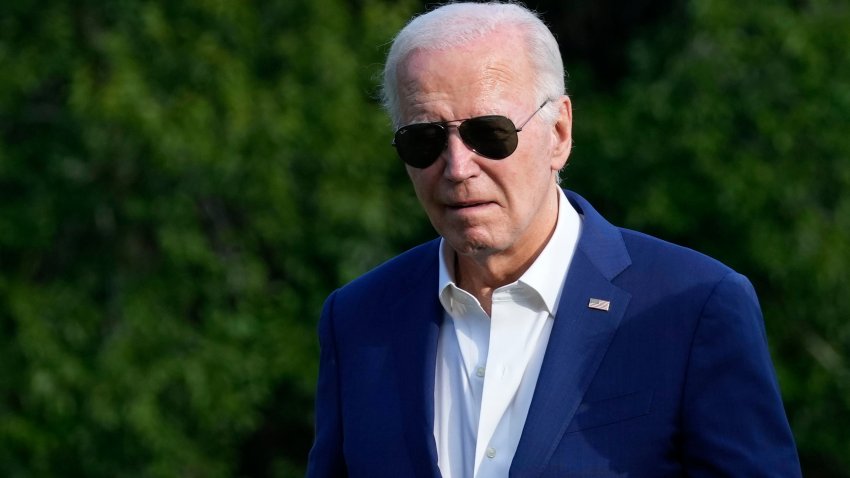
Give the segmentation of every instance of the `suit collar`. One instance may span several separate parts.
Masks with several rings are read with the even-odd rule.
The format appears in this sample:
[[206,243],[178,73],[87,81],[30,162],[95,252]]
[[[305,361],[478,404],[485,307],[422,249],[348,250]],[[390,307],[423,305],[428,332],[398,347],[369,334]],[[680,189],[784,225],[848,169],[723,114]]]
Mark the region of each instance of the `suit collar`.
[[584,252],[596,270],[604,277],[610,281],[631,264],[631,260],[619,229],[608,222],[581,196],[571,191],[565,190],[567,197],[571,204],[581,216],[583,221],[583,227],[578,247]]
[[[631,263],[628,253],[619,230],[606,221],[580,195],[567,191],[567,197],[583,218],[581,237],[568,274],[560,303],[520,442],[512,464],[512,472],[547,464],[580,404],[622,319],[631,297],[628,293],[614,285],[611,281]],[[610,305],[607,311],[589,307],[590,299],[608,301]]]

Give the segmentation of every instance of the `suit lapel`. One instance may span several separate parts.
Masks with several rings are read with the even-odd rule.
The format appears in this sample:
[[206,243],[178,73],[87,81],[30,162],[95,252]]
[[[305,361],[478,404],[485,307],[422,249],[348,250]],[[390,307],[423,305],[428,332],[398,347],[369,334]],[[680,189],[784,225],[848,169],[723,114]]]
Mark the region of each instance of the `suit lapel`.
[[[552,330],[535,391],[517,451],[512,466],[521,469],[533,464],[538,466],[548,461],[573,417],[616,331],[630,298],[628,294],[614,286],[595,271],[584,253],[576,251]],[[591,297],[611,302],[608,312],[587,307]]]
[[[581,402],[624,315],[631,295],[612,284],[611,280],[629,265],[630,261],[619,231],[604,220],[581,197],[568,192],[568,196],[576,209],[583,216],[582,233],[568,273],[539,376],[519,445],[511,467],[517,470],[544,466],[550,459]],[[607,312],[598,303],[589,307],[592,298],[610,302]]]
[[419,273],[412,271],[416,284],[412,284],[387,313],[395,315],[395,332],[392,343],[396,380],[404,423],[404,437],[417,477],[439,477],[436,445],[433,433],[434,413],[434,388],[437,342],[443,315],[437,295],[437,247],[426,248],[425,265]]

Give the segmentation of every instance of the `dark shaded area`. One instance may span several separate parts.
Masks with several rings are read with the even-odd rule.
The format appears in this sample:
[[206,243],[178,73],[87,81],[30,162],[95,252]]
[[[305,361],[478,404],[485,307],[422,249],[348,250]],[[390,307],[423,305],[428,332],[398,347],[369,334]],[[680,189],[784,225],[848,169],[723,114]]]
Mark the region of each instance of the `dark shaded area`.
[[[529,0],[524,3],[530,8],[540,13],[549,26],[558,41],[568,72],[576,65],[588,68],[592,73],[593,86],[600,91],[612,91],[630,71],[630,62],[628,57],[629,45],[638,36],[650,34],[662,23],[676,23],[679,29],[685,26],[680,23],[686,20],[683,10],[685,4],[680,0],[642,0],[631,2],[619,0],[607,0],[592,2],[580,0]],[[424,2],[423,10],[432,9],[444,2]]]
[[281,476],[282,462],[304,464],[311,445],[310,441],[303,438],[312,435],[313,430],[305,413],[313,408],[312,398],[292,389],[287,383],[282,383],[275,391],[270,400],[266,402],[261,411],[262,421],[255,431],[241,442],[235,476],[258,478]]
[[676,0],[640,1],[631,2],[621,1],[607,1],[589,2],[578,0],[546,1],[528,2],[528,5],[541,13],[550,26],[559,42],[567,70],[574,64],[585,65],[593,72],[593,86],[600,91],[611,91],[630,73],[631,63],[628,57],[629,47],[636,37],[651,34],[661,23],[682,22],[685,18],[681,11],[684,3]]

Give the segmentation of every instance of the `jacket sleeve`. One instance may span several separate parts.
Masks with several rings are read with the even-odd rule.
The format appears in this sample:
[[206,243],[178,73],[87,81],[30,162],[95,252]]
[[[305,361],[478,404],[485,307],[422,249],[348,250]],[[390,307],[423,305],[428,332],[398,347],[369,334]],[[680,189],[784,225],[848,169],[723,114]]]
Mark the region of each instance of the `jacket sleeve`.
[[315,440],[309,455],[307,473],[307,478],[343,477],[347,476],[343,447],[342,423],[336,343],[333,321],[333,307],[336,291],[325,302],[319,324],[318,333],[321,352],[315,407]]
[[800,477],[801,472],[795,444],[782,404],[779,388],[769,354],[761,311],[753,288],[744,276],[730,271],[717,285],[705,304],[692,343],[683,400],[683,460],[688,476],[739,476]]

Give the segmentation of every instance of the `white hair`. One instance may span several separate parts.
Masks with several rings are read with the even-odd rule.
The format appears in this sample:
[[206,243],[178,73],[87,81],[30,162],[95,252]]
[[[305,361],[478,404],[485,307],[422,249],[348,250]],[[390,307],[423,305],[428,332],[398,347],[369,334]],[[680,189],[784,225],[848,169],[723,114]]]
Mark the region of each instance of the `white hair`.
[[[506,27],[516,27],[523,35],[529,60],[535,72],[535,80],[531,88],[539,104],[548,99],[558,98],[566,93],[564,68],[557,42],[551,32],[536,13],[517,3],[492,2],[488,3],[464,3],[447,4],[412,19],[396,36],[388,54],[383,73],[382,96],[383,105],[396,129],[401,125],[400,101],[397,82],[397,74],[400,64],[415,50],[444,50],[463,45]],[[548,122],[554,122],[558,114],[556,106],[550,103],[540,113]]]

